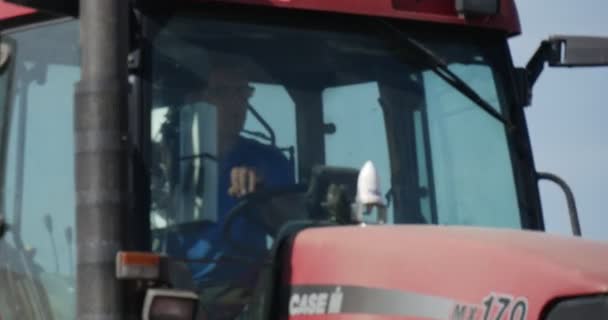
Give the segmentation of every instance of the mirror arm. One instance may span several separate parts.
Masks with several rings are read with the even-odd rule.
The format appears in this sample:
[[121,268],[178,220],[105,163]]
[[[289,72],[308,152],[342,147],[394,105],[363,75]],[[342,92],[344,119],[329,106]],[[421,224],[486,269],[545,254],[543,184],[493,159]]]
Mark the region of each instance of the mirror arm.
[[559,186],[563,191],[566,197],[570,219],[572,233],[576,236],[580,237],[582,233],[581,234],[581,229],[577,210],[574,195],[571,189],[567,183],[563,179],[556,175],[550,173],[542,172],[537,172],[537,180],[547,180],[553,182]]
[[552,43],[549,41],[542,41],[539,47],[534,54],[527,64],[525,68],[527,72],[528,79],[528,83],[531,90],[535,83],[538,79],[544,68],[545,63],[549,61],[552,51]]

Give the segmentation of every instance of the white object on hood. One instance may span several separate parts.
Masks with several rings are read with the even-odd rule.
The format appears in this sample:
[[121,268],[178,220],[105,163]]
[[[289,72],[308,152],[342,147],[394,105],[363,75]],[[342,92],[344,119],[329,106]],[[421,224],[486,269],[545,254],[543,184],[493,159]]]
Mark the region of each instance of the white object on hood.
[[360,171],[358,176],[357,185],[357,192],[356,201],[363,205],[377,205],[384,206],[384,198],[383,198],[380,186],[380,179],[375,167],[371,161],[367,161],[363,166]]

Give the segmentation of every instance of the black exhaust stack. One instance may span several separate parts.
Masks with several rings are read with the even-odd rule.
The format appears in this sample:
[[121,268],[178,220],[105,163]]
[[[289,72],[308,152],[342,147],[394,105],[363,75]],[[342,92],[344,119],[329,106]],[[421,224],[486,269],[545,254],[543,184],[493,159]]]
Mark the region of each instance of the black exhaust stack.
[[77,227],[77,319],[125,319],[125,307],[122,286],[115,276],[115,257],[117,252],[123,248],[124,228],[123,223],[127,209],[127,93],[127,66],[128,0],[80,0],[81,48],[81,80],[76,87],[75,102],[76,171]]

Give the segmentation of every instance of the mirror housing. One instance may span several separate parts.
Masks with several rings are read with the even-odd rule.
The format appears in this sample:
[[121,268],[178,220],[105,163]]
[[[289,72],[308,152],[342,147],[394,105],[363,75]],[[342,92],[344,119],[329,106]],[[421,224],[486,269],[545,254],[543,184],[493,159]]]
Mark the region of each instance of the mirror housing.
[[551,53],[549,56],[549,65],[553,67],[581,67],[604,66],[608,66],[608,38],[579,36],[552,36],[549,40]]

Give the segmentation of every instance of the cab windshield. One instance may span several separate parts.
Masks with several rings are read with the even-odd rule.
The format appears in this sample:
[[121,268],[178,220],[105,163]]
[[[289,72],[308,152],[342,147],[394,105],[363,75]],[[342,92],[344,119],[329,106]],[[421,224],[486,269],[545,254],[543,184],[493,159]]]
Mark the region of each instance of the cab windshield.
[[[241,266],[260,264],[277,231],[288,222],[308,220],[332,220],[315,209],[323,205],[291,199],[274,215],[263,205],[247,207],[234,222],[229,214],[247,198],[261,192],[275,192],[282,195],[308,190],[317,168],[337,167],[358,171],[368,160],[374,164],[380,179],[381,195],[387,205],[387,222],[391,224],[429,224],[485,226],[507,228],[525,227],[518,197],[516,176],[511,154],[512,142],[506,127],[430,70],[417,53],[406,49],[386,29],[374,24],[333,21],[325,28],[322,19],[315,21],[313,29],[306,20],[278,18],[259,22],[205,17],[200,14],[183,13],[151,19],[148,70],[150,146],[150,217],[153,249],[175,257],[199,260],[191,269],[197,288],[221,288],[227,286],[245,288],[255,281],[256,273]],[[421,32],[424,28],[400,25],[400,29],[434,51],[460,77],[505,118],[510,116],[504,76],[499,70],[499,60],[504,59],[500,37],[442,32]],[[231,232],[226,232],[227,221],[231,226]]]

